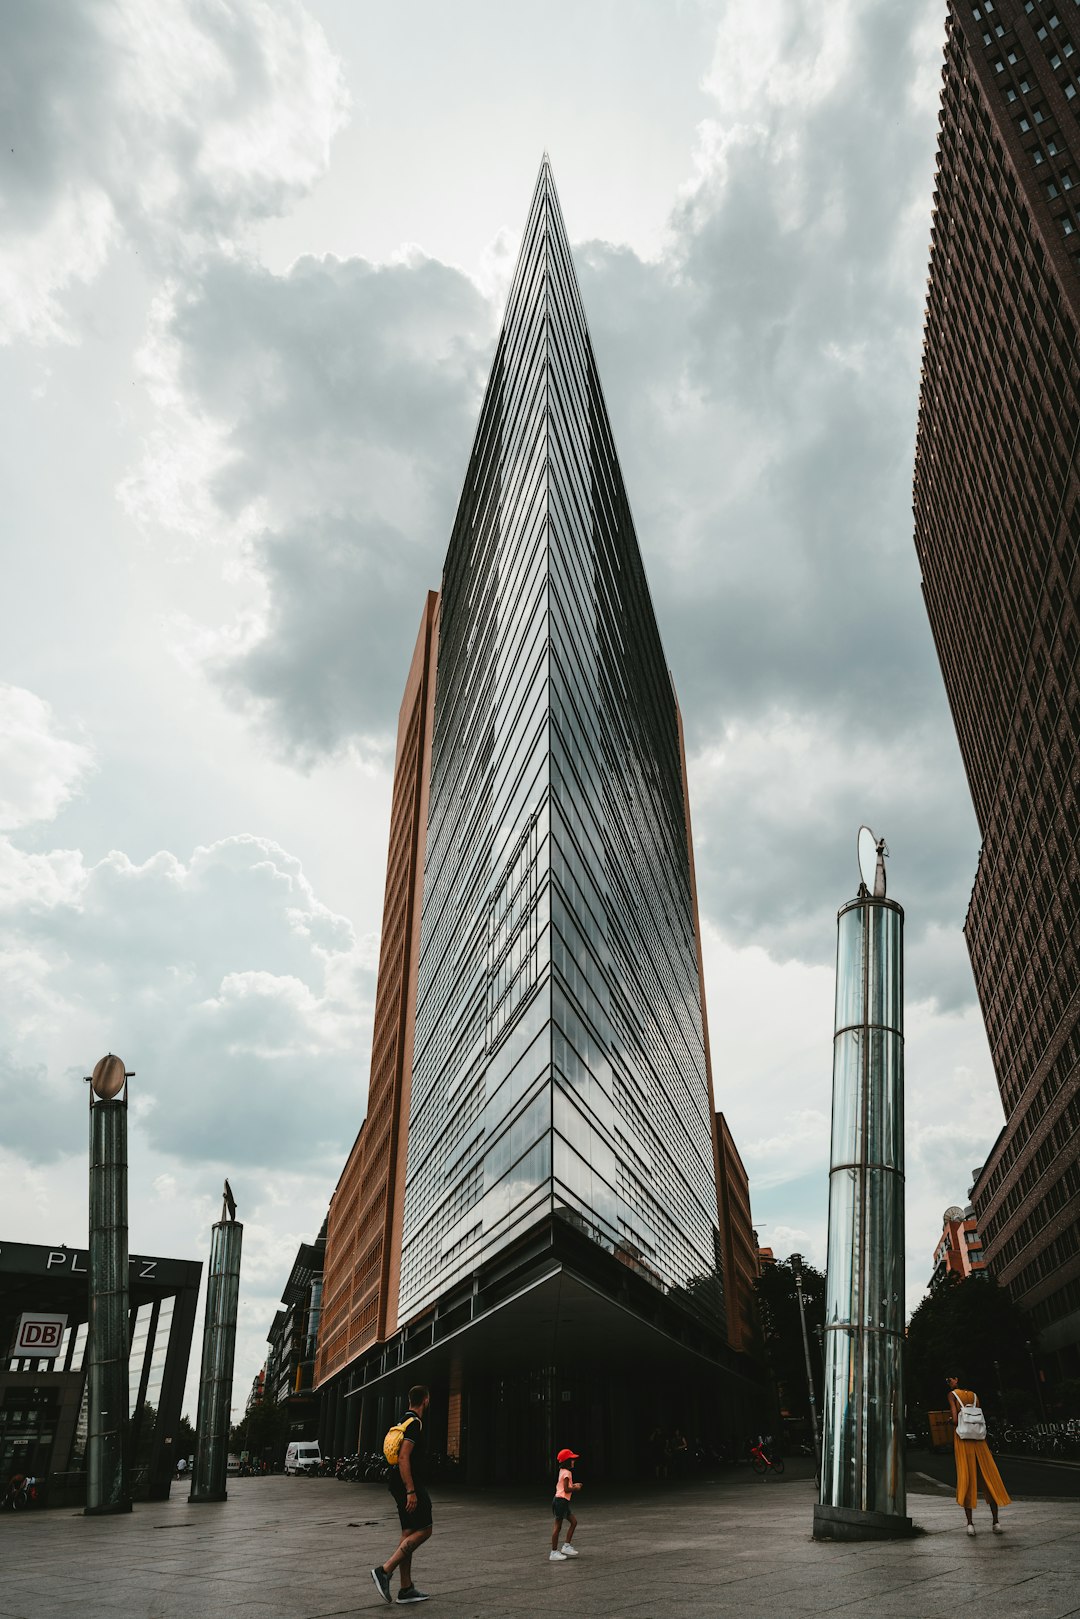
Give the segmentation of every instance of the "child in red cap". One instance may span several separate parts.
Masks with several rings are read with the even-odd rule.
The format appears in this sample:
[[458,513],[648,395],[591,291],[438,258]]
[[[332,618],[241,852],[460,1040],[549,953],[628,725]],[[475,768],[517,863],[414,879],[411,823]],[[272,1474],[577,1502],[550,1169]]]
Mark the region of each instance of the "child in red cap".
[[[554,1523],[549,1561],[564,1561],[579,1555],[571,1543],[578,1521],[572,1510],[573,1494],[581,1490],[581,1484],[573,1480],[573,1464],[580,1458],[570,1449],[562,1449],[557,1456],[559,1467],[553,1503]],[[561,1523],[567,1522],[567,1531],[563,1548],[559,1550],[559,1538]]]

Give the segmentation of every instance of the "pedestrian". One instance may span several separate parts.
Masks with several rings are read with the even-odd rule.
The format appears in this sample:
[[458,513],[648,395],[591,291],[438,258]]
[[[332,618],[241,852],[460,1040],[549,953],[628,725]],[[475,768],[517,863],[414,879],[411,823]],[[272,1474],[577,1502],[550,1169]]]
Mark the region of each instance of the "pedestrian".
[[384,1443],[384,1453],[389,1464],[388,1487],[397,1507],[402,1536],[398,1546],[384,1564],[371,1569],[371,1578],[386,1603],[391,1603],[391,1577],[396,1568],[399,1572],[398,1604],[402,1605],[429,1600],[428,1595],[417,1588],[412,1579],[412,1556],[433,1532],[432,1502],[426,1488],[426,1450],[423,1419],[430,1403],[430,1392],[425,1385],[416,1385],[409,1389],[407,1411],[401,1421],[389,1430]]
[[984,1495],[990,1507],[993,1533],[1003,1533],[999,1520],[999,1507],[1010,1503],[1011,1499],[1004,1486],[985,1437],[985,1422],[975,1424],[982,1429],[983,1437],[963,1437],[960,1430],[970,1419],[961,1418],[962,1407],[978,1407],[977,1395],[973,1391],[960,1389],[957,1377],[950,1374],[945,1379],[949,1392],[950,1419],[954,1427],[954,1454],[957,1477],[956,1502],[965,1509],[968,1536],[974,1537],[973,1510],[977,1504],[978,1484],[981,1475]]
[[[583,1486],[573,1478],[573,1465],[580,1457],[570,1449],[562,1449],[557,1456],[558,1470],[553,1503],[554,1522],[549,1561],[563,1561],[580,1555],[571,1543],[578,1521],[572,1510],[573,1497]],[[560,1530],[564,1521],[567,1525],[566,1537],[561,1551],[559,1547]]]

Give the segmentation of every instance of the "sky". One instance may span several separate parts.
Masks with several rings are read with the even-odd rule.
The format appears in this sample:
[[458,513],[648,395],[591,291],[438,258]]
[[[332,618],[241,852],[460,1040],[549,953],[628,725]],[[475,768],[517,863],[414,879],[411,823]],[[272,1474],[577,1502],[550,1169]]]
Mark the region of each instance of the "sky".
[[519,239],[543,151],[553,165],[654,603],[685,720],[715,1089],[746,1164],[761,1242],[825,1266],[836,910],[857,890],[856,833],[864,821],[888,839],[890,893],[905,907],[908,1308],[922,1297],[946,1206],[961,1203],[1003,1120],[961,930],[978,856],[978,833],[923,606],[912,538],[911,487],[944,23],[944,0],[833,0],[823,8],[791,0],[400,0],[43,0],[0,8],[0,467],[4,637],[0,649],[0,1239],[76,1246],[86,1238],[86,1073],[110,1049],[131,1068],[131,1251],[204,1259],[228,1174],[245,1228],[234,1409],[242,1409],[298,1243],[313,1239],[364,1113],[397,712],[426,590],[437,587]]

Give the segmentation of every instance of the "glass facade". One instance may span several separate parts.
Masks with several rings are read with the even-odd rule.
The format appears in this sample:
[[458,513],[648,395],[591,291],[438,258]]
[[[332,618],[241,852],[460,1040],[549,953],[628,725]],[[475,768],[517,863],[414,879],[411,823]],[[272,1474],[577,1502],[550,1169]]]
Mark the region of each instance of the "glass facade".
[[442,589],[398,1318],[404,1323],[540,1219],[559,1214],[641,1273],[716,1321],[722,1319],[713,1107],[706,1060],[678,710],[657,629],[550,171],[545,160],[538,182],[444,569]]
[[903,983],[901,908],[888,900],[855,899],[840,912],[838,930],[825,1344],[826,1355],[821,1500],[826,1506],[904,1515],[906,1495],[902,1361],[905,1313],[904,1264]]

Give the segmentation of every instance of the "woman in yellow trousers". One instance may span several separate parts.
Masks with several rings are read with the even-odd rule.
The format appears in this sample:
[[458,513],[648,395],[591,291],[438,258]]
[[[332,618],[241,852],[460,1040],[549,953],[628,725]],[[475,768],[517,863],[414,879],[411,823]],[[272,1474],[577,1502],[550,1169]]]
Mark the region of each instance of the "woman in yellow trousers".
[[[993,1533],[1003,1533],[999,1520],[999,1507],[1010,1503],[1011,1499],[1005,1488],[986,1440],[963,1439],[954,1430],[954,1453],[957,1477],[957,1501],[965,1510],[968,1536],[974,1536],[973,1510],[977,1502],[978,1484],[981,1475],[984,1495],[991,1509]],[[958,1388],[958,1377],[946,1376],[952,1422],[955,1430],[960,1406],[978,1403],[974,1392]]]

